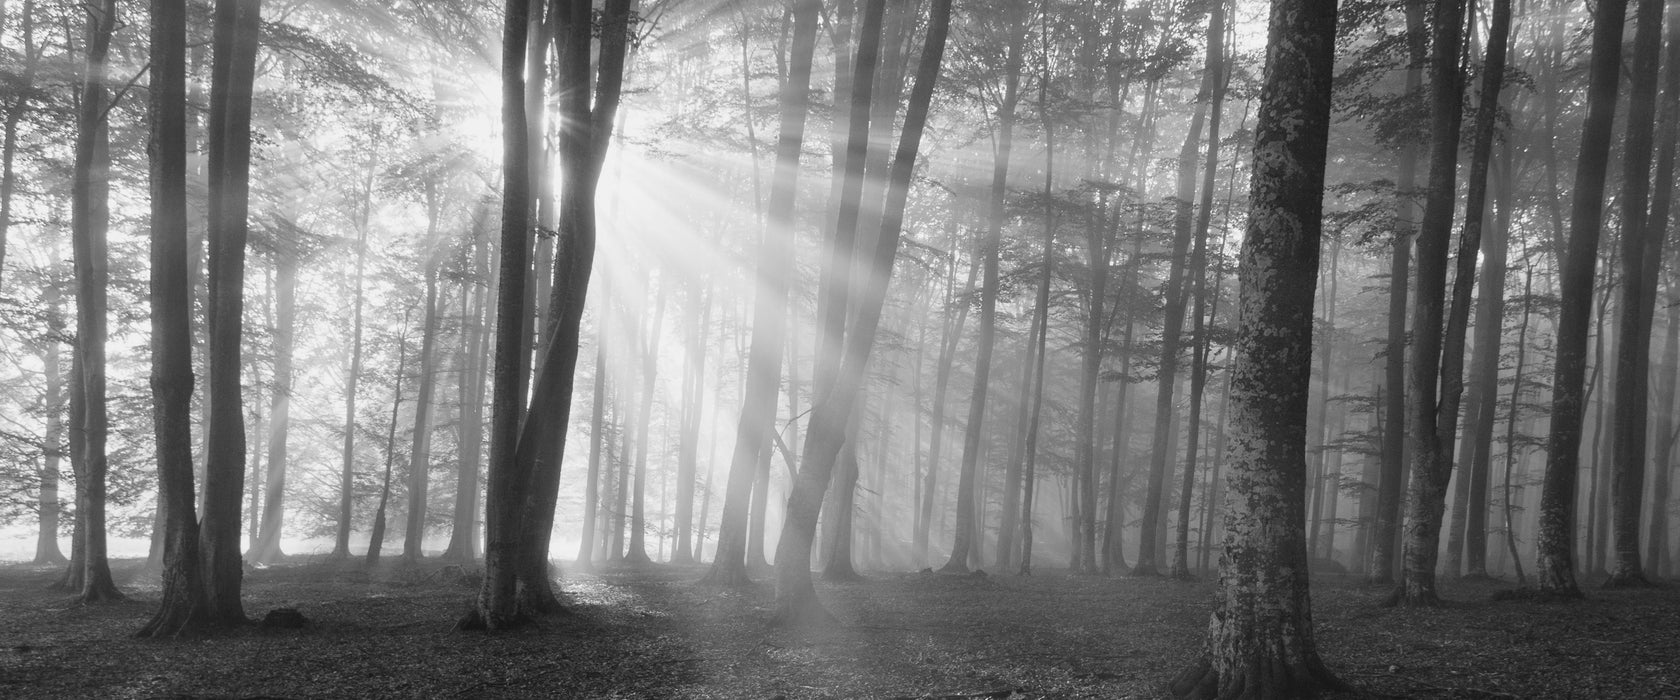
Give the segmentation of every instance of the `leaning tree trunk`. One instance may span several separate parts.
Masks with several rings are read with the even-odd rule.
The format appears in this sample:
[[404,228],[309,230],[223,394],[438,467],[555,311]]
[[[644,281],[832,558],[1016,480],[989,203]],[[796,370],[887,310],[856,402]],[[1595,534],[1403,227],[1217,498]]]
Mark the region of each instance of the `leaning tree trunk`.
[[142,637],[166,637],[192,633],[204,625],[208,617],[198,550],[198,524],[195,503],[190,411],[193,392],[191,305],[188,266],[185,51],[187,36],[187,0],[152,0],[151,11],[150,159],[151,225],[152,395],[159,484],[164,499],[165,527],[160,608],[137,634]]
[[[1663,229],[1645,210],[1650,196],[1650,172],[1665,2],[1658,0],[1639,0],[1631,65],[1632,80],[1627,131],[1623,152],[1621,267],[1623,279],[1616,359],[1612,475],[1614,557],[1606,587],[1639,587],[1651,585],[1644,575],[1639,542],[1648,442],[1649,352]],[[1672,179],[1656,181],[1663,187],[1673,187]]]
[[[832,389],[815,405],[804,443],[804,454],[789,501],[777,552],[776,620],[786,625],[830,618],[817,601],[808,565],[818,510],[844,438],[844,427],[862,384],[900,240],[910,181],[943,57],[951,16],[951,0],[933,0],[923,50],[908,103],[899,145],[893,163],[879,238],[867,267],[854,325],[846,337],[840,366]],[[869,9],[879,23],[879,0],[871,0]],[[854,199],[861,191],[861,181],[850,195]],[[848,144],[861,154],[863,143]]]
[[246,621],[240,597],[243,564],[239,545],[240,503],[246,453],[240,376],[245,252],[248,224],[252,94],[260,17],[260,0],[217,0],[215,8],[214,51],[209,142],[209,288],[208,323],[209,345],[207,447],[200,544],[207,584],[207,605],[212,618],[227,625]]
[[99,602],[123,599],[110,574],[106,544],[107,454],[108,417],[106,398],[107,287],[109,283],[108,252],[110,156],[108,146],[106,60],[116,21],[116,0],[106,0],[88,6],[85,71],[81,87],[72,193],[72,236],[77,294],[76,351],[79,363],[83,440],[79,443],[83,464],[77,479],[77,518],[83,526],[83,578],[79,593],[82,602]]
[[1573,552],[1575,497],[1584,406],[1584,383],[1587,336],[1590,329],[1594,276],[1603,210],[1604,185],[1608,166],[1621,59],[1622,36],[1627,0],[1600,0],[1593,9],[1593,39],[1589,73],[1587,113],[1581,132],[1581,145],[1572,197],[1567,251],[1560,266],[1560,310],[1556,330],[1556,353],[1546,464],[1540,504],[1537,575],[1541,589],[1569,597],[1581,596],[1574,574]]
[[755,477],[764,452],[770,449],[770,433],[774,428],[786,323],[790,272],[794,258],[794,215],[799,164],[810,105],[809,94],[820,0],[801,0],[792,7],[793,32],[788,77],[782,88],[779,110],[780,131],[768,210],[768,221],[758,253],[758,281],[742,413],[737,423],[736,440],[725,487],[725,499],[714,560],[705,580],[712,583],[736,585],[747,582],[748,516]]
[[1321,211],[1335,39],[1335,3],[1277,0],[1272,4],[1267,59],[1255,139],[1249,222],[1240,261],[1239,323],[1233,355],[1229,457],[1231,468],[1220,579],[1204,652],[1171,686],[1175,696],[1201,698],[1308,697],[1320,691],[1351,690],[1327,671],[1317,652],[1311,616],[1304,517],[1306,417],[1311,369],[1312,316],[1321,236]]

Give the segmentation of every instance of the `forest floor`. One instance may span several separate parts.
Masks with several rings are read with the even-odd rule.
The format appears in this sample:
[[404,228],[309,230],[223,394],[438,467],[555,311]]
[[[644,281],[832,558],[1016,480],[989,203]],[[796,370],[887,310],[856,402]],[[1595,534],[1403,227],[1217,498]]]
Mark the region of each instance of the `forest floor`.
[[[220,697],[911,698],[1160,698],[1166,683],[1192,660],[1204,634],[1212,585],[1157,579],[1113,579],[1044,572],[1032,577],[880,573],[854,583],[818,583],[819,593],[841,622],[818,632],[768,629],[772,592],[767,584],[732,591],[700,585],[704,567],[657,565],[564,572],[561,585],[573,612],[513,632],[489,634],[450,631],[476,591],[478,571],[435,564],[336,567],[306,562],[246,571],[245,610],[255,618],[276,607],[297,607],[310,621],[303,629],[250,628],[203,639],[160,641],[133,638],[157,603],[156,585],[142,587],[138,562],[117,562],[117,576],[132,596],[125,602],[87,607],[47,588],[59,569],[0,564],[0,698]],[[1363,691],[1379,697],[1506,698],[1613,698],[1680,697],[1680,588],[1591,592],[1584,602],[1490,601],[1505,582],[1456,583],[1443,586],[1450,603],[1439,609],[1383,609],[1385,591],[1348,578],[1315,579],[1314,604],[1318,644],[1329,667]]]

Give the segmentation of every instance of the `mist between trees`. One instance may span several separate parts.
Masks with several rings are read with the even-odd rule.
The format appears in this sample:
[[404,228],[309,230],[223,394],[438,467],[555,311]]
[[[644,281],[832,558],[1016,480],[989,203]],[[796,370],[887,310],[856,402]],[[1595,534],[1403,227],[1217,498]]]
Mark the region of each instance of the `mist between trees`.
[[1660,2],[1425,2],[953,0],[651,0],[376,3],[252,0],[55,3],[0,2],[0,297],[6,353],[0,364],[0,514],[40,563],[67,563],[62,585],[89,602],[124,596],[108,572],[109,538],[149,541],[148,567],[163,574],[163,605],[144,633],[165,636],[243,622],[241,567],[293,561],[483,560],[484,587],[461,628],[508,628],[564,607],[549,564],[704,563],[711,585],[774,581],[778,625],[830,624],[811,576],[848,581],[867,571],[1216,577],[1220,583],[1209,647],[1174,692],[1205,697],[1343,688],[1313,650],[1307,571],[1393,584],[1393,605],[1438,604],[1437,577],[1498,577],[1570,598],[1589,580],[1630,587],[1675,574],[1673,454],[1680,314],[1667,238],[1680,110],[1680,44]]

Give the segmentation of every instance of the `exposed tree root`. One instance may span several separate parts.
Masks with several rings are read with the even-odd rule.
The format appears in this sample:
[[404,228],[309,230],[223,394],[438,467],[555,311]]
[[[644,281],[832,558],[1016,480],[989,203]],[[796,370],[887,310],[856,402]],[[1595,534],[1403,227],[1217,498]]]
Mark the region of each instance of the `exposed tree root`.
[[1210,658],[1204,655],[1178,676],[1168,687],[1171,696],[1191,700],[1266,700],[1316,697],[1319,693],[1358,692],[1354,688],[1330,673],[1315,655],[1302,664],[1291,664],[1282,659],[1251,659],[1249,665],[1239,673],[1222,675],[1215,669]]
[[1414,608],[1434,608],[1441,607],[1444,601],[1439,597],[1433,588],[1410,588],[1401,584],[1394,589],[1380,606],[1387,608],[1399,607]]
[[821,575],[823,580],[831,582],[838,582],[849,583],[862,582],[867,579],[850,567],[829,567],[824,569]]
[[532,622],[531,617],[520,612],[510,616],[499,616],[488,613],[475,604],[465,614],[453,627],[453,631],[457,632],[472,631],[502,631],[514,629],[528,625]]
[[966,574],[970,571],[964,562],[958,561],[951,561],[938,569],[936,573],[947,574]]

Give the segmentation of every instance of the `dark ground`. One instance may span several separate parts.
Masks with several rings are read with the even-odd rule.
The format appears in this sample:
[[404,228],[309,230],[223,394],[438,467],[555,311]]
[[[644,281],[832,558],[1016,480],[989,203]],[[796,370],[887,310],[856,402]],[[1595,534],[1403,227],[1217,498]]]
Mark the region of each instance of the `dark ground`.
[[[250,629],[205,639],[152,642],[131,637],[155,606],[157,591],[136,586],[137,564],[120,561],[116,575],[133,597],[124,603],[86,607],[47,587],[58,571],[23,565],[0,565],[0,698],[228,697],[905,698],[1160,698],[1165,683],[1192,660],[1205,628],[1211,584],[1066,576],[1050,571],[1031,578],[887,573],[818,590],[843,625],[817,633],[768,630],[769,586],[728,592],[697,584],[704,567],[649,566],[564,574],[563,586],[575,611],[526,630],[495,634],[450,631],[476,590],[477,572],[430,563],[377,569],[301,564],[246,572],[246,610],[254,618],[275,607],[297,607],[311,621],[303,630]],[[1314,582],[1318,642],[1330,668],[1376,696],[1464,698],[1680,698],[1680,588],[1590,592],[1589,600],[1563,603],[1492,602],[1489,594],[1510,584],[1466,582],[1444,588],[1452,603],[1439,610],[1396,610],[1377,607],[1387,591],[1328,577]]]

